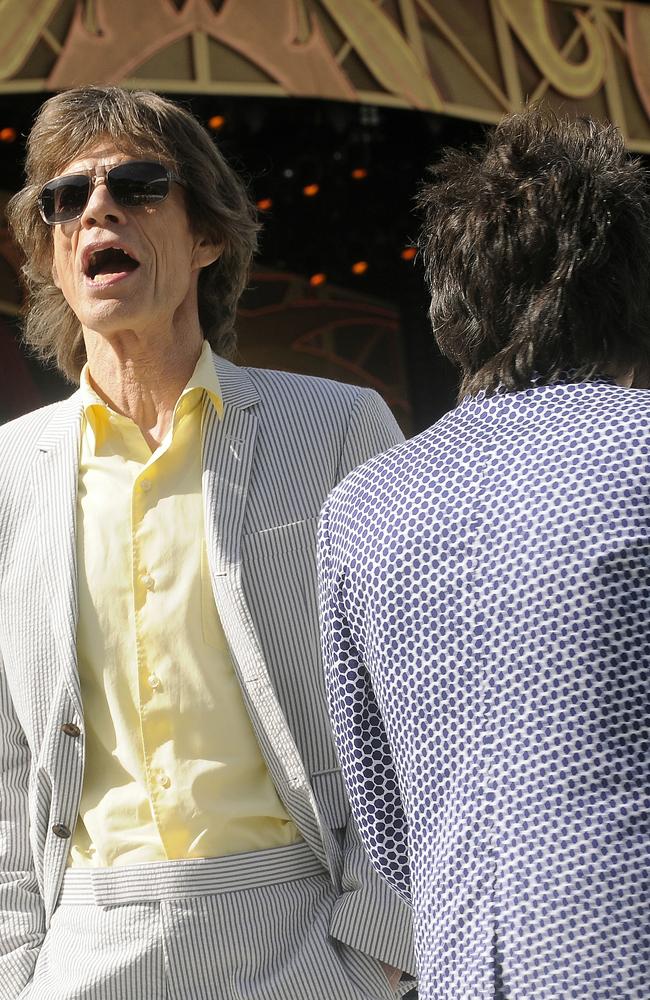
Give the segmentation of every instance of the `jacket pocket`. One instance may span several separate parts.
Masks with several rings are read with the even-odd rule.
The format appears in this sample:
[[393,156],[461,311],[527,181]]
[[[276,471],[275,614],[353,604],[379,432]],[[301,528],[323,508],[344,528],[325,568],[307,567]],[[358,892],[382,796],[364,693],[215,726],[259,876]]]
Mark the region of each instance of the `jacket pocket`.
[[312,550],[315,558],[316,546],[316,535],[318,523],[318,515],[307,519],[272,527],[245,535],[242,540],[242,550],[247,556],[263,561],[275,559],[282,553],[297,551]]

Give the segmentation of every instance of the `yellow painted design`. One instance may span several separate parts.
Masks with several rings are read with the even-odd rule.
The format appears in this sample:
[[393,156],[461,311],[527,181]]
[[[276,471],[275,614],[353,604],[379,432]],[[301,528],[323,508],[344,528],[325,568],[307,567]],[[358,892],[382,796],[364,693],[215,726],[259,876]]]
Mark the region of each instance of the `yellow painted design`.
[[59,5],[60,0],[23,0],[19,3],[6,0],[0,7],[0,22],[2,29],[0,36],[0,79],[6,80],[18,72],[27,59],[43,30]]
[[387,90],[404,98],[415,108],[437,111],[442,110],[442,99],[437,89],[404,37],[380,8],[371,0],[355,0],[354,5],[347,0],[321,0],[322,5],[336,22],[365,64],[381,85]]
[[[608,117],[623,129],[629,148],[650,153],[650,8],[617,0],[465,0],[463,30],[453,29],[460,22],[450,14],[459,0],[359,0],[225,0],[217,12],[210,0],[187,0],[179,7],[170,0],[138,0],[132,3],[97,0],[77,1],[71,22],[51,18],[64,0],[0,0],[0,94],[57,90],[87,83],[120,83],[125,86],[169,92],[283,97],[310,96],[398,107],[415,107],[493,124],[528,99],[543,97],[550,88],[578,113],[593,111],[592,94],[603,94]],[[12,79],[28,63],[39,41],[45,41],[53,54],[48,77]],[[576,27],[561,45],[553,36],[551,16],[555,8],[571,13]],[[363,89],[345,60],[353,51],[378,83]],[[174,61],[181,38],[190,44],[194,60],[180,70]],[[239,54],[236,66],[225,71],[214,42]],[[519,45],[539,69],[540,80],[531,86]],[[342,36],[333,41],[325,21],[333,20]],[[435,63],[440,44],[446,47],[445,67]],[[575,62],[583,37],[587,53]],[[479,30],[489,16],[493,31]],[[468,73],[479,83],[467,88]],[[148,63],[156,56],[155,76]]]
[[641,100],[647,115],[650,119],[650,9],[646,7],[641,7],[636,4],[626,4],[624,14],[625,36],[629,49],[629,60],[633,77]]
[[526,4],[518,0],[499,0],[499,5],[502,13],[543,74],[554,88],[568,97],[576,99],[588,97],[601,86],[607,69],[605,47],[599,30],[584,13],[576,9],[573,13],[582,31],[589,54],[582,63],[572,63],[559,51],[551,35],[547,14],[546,3],[542,0],[527,0]]

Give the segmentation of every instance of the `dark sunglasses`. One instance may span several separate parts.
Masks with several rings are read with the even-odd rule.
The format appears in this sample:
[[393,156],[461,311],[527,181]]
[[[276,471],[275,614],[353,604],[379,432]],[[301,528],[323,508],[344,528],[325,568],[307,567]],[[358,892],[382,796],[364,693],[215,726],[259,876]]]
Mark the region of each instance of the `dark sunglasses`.
[[96,184],[104,180],[113,199],[121,206],[131,208],[159,203],[168,196],[172,181],[185,186],[183,180],[158,162],[134,160],[116,165],[97,177],[92,173],[77,173],[60,176],[48,181],[42,188],[38,198],[38,208],[43,219],[49,226],[76,220],[82,215]]

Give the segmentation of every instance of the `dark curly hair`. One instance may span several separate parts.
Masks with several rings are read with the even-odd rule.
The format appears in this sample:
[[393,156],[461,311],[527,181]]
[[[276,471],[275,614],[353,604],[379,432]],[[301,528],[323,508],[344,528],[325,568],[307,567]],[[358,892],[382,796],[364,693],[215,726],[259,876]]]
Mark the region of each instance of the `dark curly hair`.
[[430,172],[432,180],[423,186],[418,201],[426,216],[419,244],[431,293],[430,317],[439,349],[462,370],[461,396],[524,389],[533,383],[548,384],[567,377],[580,382],[604,373],[618,378],[634,371],[636,380],[646,384],[650,370],[650,183],[642,162],[627,155],[622,136],[614,126],[586,118],[559,118],[547,109],[534,106],[504,119],[481,146],[469,151],[448,150]]
[[200,124],[187,110],[162,96],[146,91],[130,91],[115,87],[84,86],[51,97],[42,105],[28,139],[25,186],[10,201],[6,215],[26,259],[23,271],[29,295],[23,338],[43,360],[52,361],[72,381],[77,381],[86,358],[80,322],[52,280],[52,232],[39,215],[37,200],[42,185],[99,140],[110,139],[118,149],[128,154],[157,157],[183,178],[189,221],[195,232],[224,246],[219,259],[201,271],[198,286],[199,318],[204,335],[216,352],[228,357],[235,349],[234,322],[237,304],[248,279],[251,259],[257,245],[258,224],[255,211],[244,186]]

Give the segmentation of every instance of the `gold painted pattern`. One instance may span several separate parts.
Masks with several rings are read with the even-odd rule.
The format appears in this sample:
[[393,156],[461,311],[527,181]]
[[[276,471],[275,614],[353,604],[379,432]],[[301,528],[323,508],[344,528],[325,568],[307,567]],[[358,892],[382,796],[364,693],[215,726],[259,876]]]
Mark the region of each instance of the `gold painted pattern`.
[[[552,103],[609,118],[619,124],[631,149],[650,152],[650,8],[617,0],[429,0],[291,0],[225,0],[220,5],[207,0],[138,0],[138,4],[95,0],[5,0],[1,5],[4,31],[0,43],[0,92],[56,90],[91,82],[107,82],[166,91],[275,96],[310,96],[414,108],[490,122],[520,107],[526,98],[545,97]],[[236,58],[219,58],[228,49]]]

